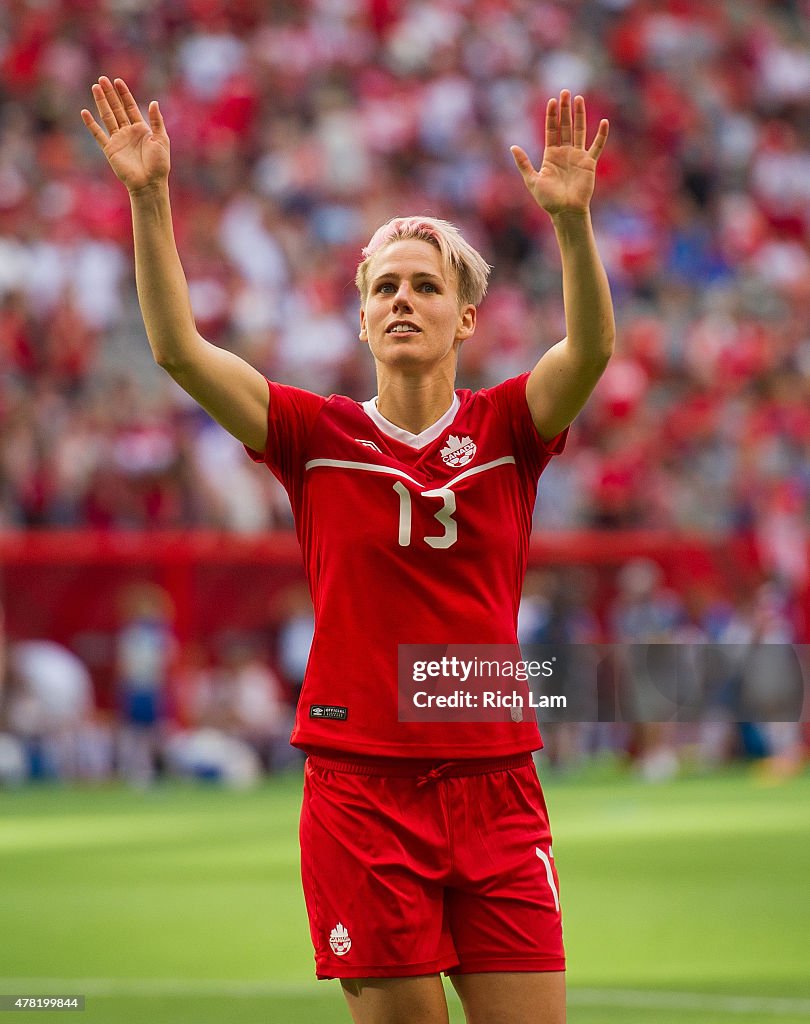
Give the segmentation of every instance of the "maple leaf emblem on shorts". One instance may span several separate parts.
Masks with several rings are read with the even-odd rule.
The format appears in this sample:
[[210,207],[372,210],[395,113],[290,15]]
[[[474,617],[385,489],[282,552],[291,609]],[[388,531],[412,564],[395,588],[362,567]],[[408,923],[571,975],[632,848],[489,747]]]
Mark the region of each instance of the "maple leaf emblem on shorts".
[[345,955],[351,948],[351,940],[348,931],[342,923],[339,922],[332,930],[330,934],[330,946],[332,950],[336,955],[341,956]]
[[477,446],[468,435],[461,438],[454,435],[448,435],[446,447],[441,449],[441,457],[445,464],[452,468],[457,468],[465,466],[476,456]]

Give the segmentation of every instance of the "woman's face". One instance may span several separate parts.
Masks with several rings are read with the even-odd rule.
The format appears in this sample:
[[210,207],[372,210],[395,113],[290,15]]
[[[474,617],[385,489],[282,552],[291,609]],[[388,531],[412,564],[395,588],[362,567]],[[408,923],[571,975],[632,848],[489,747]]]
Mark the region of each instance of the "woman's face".
[[374,255],[370,268],[368,294],[360,314],[361,326],[360,339],[368,342],[376,361],[384,365],[414,368],[439,364],[449,359],[455,360],[456,348],[474,332],[476,311],[473,305],[459,306],[455,274],[449,280],[445,275],[439,250],[430,243],[416,239],[394,241]]

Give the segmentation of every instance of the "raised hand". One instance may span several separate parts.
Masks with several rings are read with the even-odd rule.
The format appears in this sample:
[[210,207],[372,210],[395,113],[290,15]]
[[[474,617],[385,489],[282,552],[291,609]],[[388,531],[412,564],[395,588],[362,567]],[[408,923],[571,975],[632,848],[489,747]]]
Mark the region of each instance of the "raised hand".
[[119,78],[112,81],[103,75],[91,89],[105,132],[87,108],[81,111],[82,120],[103,152],[114,172],[131,193],[166,180],[170,170],[170,142],[157,101],[149,103],[149,124],[145,121],[125,82]]
[[586,115],[584,98],[578,95],[573,99],[573,118],[571,92],[562,90],[559,100],[552,98],[547,103],[545,129],[545,147],[540,171],[535,169],[525,151],[519,146],[510,147],[513,157],[527,187],[537,203],[552,216],[567,212],[584,212],[588,210],[594,188],[596,165],[607,140],[609,126],[606,118],[601,121],[591,146],[586,151]]

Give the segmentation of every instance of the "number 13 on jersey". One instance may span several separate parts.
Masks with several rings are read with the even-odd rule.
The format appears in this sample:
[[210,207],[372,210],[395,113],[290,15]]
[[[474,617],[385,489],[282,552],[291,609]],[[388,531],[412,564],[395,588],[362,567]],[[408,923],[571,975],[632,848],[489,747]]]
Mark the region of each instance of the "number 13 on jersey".
[[[440,499],[443,505],[434,513],[434,517],[444,529],[444,533],[436,536],[424,536],[423,541],[434,549],[446,549],[455,544],[458,538],[457,524],[453,516],[456,509],[456,498],[453,491],[445,486],[420,492],[420,497],[427,499]],[[411,546],[412,532],[412,500],[411,493],[400,481],[393,483],[393,489],[399,497],[399,525],[398,542],[401,547]]]

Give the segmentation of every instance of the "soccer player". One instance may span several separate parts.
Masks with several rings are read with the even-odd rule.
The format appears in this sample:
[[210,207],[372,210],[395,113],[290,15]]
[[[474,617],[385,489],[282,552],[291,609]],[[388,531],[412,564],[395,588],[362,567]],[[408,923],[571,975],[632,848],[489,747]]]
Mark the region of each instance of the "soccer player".
[[81,117],[131,196],[139,300],[155,360],[212,416],[283,482],[290,496],[315,608],[315,635],[291,742],[308,752],[301,823],[302,873],[319,978],[339,978],[356,1024],[441,1024],[449,1019],[440,972],[450,974],[470,1024],[560,1024],[565,1018],[564,960],[558,886],[546,809],[530,752],[542,746],[535,721],[424,723],[397,720],[397,661],[399,644],[516,643],[516,615],[527,556],[537,479],[550,458],[562,450],[568,426],[587,400],[613,352],[614,324],[607,279],[595,245],[589,212],[597,162],[609,134],[606,120],[587,149],[585,100],[566,91],[547,103],[544,158],[538,171],[517,145],[512,156],[532,197],[551,217],[561,251],[567,336],[544,354],[532,371],[480,392],[454,391],[458,351],[473,335],[490,268],[450,223],[422,217],[396,218],[374,233],[358,269],[361,341],[368,345],[377,370],[378,396],[362,404],[340,396],[327,398],[270,381],[234,354],[210,344],[197,332],[173,235],[168,188],[169,140],[157,101],[151,101],[145,121],[124,81],[101,77],[92,90],[101,124],[85,109]]

